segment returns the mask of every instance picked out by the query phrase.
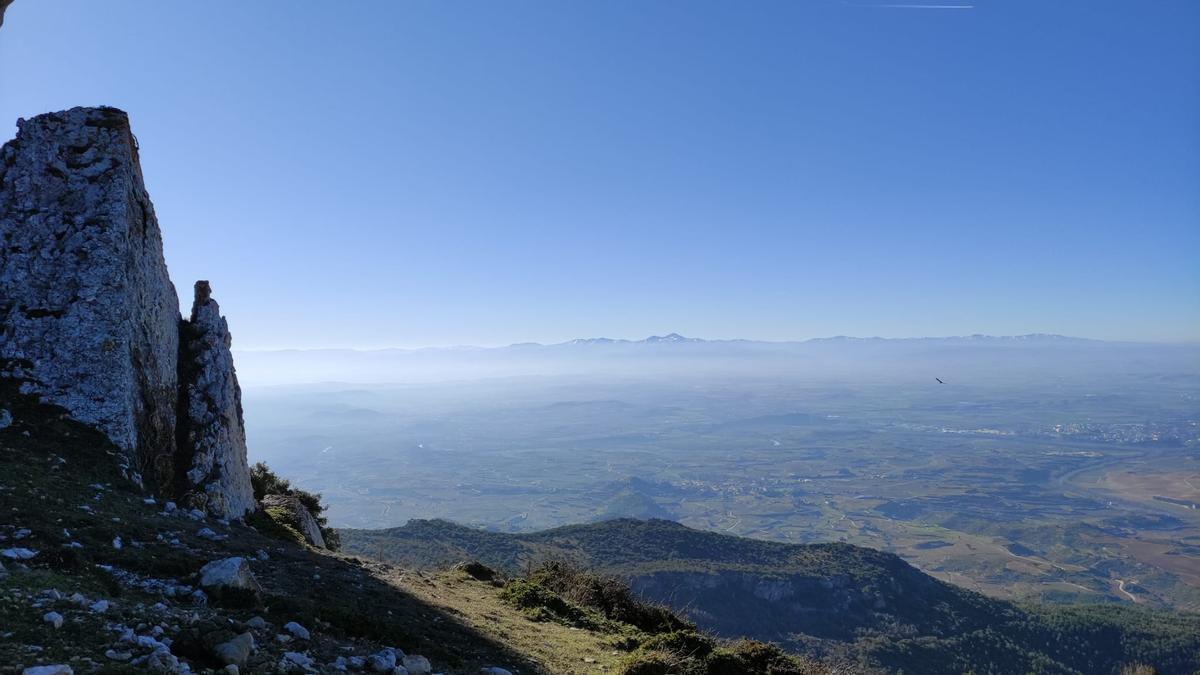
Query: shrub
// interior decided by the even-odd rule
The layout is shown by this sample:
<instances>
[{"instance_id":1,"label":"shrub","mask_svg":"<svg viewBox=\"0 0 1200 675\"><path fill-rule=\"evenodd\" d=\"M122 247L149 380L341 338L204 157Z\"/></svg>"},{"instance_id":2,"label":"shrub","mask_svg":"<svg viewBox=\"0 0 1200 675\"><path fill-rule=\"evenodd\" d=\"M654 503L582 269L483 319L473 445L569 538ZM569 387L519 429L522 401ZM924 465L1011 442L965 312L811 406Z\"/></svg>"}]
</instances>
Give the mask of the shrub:
<instances>
[{"instance_id":1,"label":"shrub","mask_svg":"<svg viewBox=\"0 0 1200 675\"><path fill-rule=\"evenodd\" d=\"M667 607L647 602L635 596L626 583L616 577L589 572L563 561L548 561L528 574L530 580L584 607L594 609L607 619L633 626L648 633L659 633L695 629L694 625L678 617Z\"/></svg>"},{"instance_id":2,"label":"shrub","mask_svg":"<svg viewBox=\"0 0 1200 675\"><path fill-rule=\"evenodd\" d=\"M282 478L272 471L265 462L258 462L251 467L251 481L255 499L259 501L269 495L283 495L295 497L311 514L317 523L327 548L331 550L339 550L341 542L340 536L336 529L327 526L327 519L322 515L326 508L321 499L321 495L292 487L289 480ZM290 530L278 517L270 517L278 527ZM268 530L276 531L271 526L267 525ZM281 538L292 539L290 535ZM302 535L299 541L304 541ZM276 534L283 535L284 531Z\"/></svg>"},{"instance_id":3,"label":"shrub","mask_svg":"<svg viewBox=\"0 0 1200 675\"><path fill-rule=\"evenodd\" d=\"M568 601L540 584L524 579L516 579L507 583L501 592L501 599L518 608L523 610L528 617L537 621L553 621L574 627L596 630L601 630L603 621L597 621L596 617L590 616L588 611Z\"/></svg>"}]
</instances>

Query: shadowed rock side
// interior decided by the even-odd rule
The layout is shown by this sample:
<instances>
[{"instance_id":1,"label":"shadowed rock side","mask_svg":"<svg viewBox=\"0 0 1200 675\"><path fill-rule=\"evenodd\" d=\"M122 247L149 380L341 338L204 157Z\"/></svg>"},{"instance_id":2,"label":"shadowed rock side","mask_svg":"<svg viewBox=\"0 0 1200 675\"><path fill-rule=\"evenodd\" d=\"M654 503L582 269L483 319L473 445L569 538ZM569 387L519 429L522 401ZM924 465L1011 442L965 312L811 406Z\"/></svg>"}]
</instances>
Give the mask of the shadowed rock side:
<instances>
[{"instance_id":1,"label":"shadowed rock side","mask_svg":"<svg viewBox=\"0 0 1200 675\"><path fill-rule=\"evenodd\" d=\"M255 509L255 504L248 463L240 390L230 350L231 338L225 318L221 316L217 302L211 298L211 289L207 280L195 283L195 295L190 322L182 323L181 384L187 410L179 424L187 431L181 448L190 461L186 468L186 484L190 504L223 517L239 517Z\"/></svg>"},{"instance_id":2,"label":"shadowed rock side","mask_svg":"<svg viewBox=\"0 0 1200 675\"><path fill-rule=\"evenodd\" d=\"M131 468L161 486L171 480L175 438L179 302L163 260L161 234L142 179L136 144L125 112L111 108L76 108L18 121L18 134L0 152L0 375L22 379L22 391L67 409L74 418L98 428L127 453Z\"/></svg>"},{"instance_id":3,"label":"shadowed rock side","mask_svg":"<svg viewBox=\"0 0 1200 675\"><path fill-rule=\"evenodd\" d=\"M13 0L0 0L0 27L2 27L4 22L4 13L8 6L12 4Z\"/></svg>"}]
</instances>

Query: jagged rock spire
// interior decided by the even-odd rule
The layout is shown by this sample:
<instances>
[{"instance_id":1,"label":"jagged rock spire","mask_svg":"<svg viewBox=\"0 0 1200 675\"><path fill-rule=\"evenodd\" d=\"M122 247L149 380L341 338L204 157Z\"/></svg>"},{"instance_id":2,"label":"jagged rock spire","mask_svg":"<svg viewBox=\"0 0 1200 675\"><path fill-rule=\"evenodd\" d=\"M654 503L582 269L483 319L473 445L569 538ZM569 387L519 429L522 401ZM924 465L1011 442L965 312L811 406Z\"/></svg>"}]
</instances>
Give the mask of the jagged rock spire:
<instances>
[{"instance_id":1,"label":"jagged rock spire","mask_svg":"<svg viewBox=\"0 0 1200 675\"><path fill-rule=\"evenodd\" d=\"M186 432L181 440L181 451L191 460L186 472L186 483L190 499L215 514L227 517L239 517L256 508L248 465L240 387L238 383L230 349L231 338L225 318L221 316L217 302L211 298L209 281L197 281L190 321L183 324L180 371L183 394L186 398L186 416L181 416L180 425Z\"/></svg>"}]
</instances>

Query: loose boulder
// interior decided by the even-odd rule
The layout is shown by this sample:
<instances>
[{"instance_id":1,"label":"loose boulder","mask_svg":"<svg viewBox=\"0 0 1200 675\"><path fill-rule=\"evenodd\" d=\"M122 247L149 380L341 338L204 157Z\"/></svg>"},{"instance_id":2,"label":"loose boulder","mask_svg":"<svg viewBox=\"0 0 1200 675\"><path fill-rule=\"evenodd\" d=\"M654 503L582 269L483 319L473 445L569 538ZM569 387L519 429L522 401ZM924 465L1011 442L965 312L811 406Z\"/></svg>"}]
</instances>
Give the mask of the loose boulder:
<instances>
[{"instance_id":1,"label":"loose boulder","mask_svg":"<svg viewBox=\"0 0 1200 675\"><path fill-rule=\"evenodd\" d=\"M209 562L200 571L200 585L210 594L216 597L247 599L256 597L261 588L246 560L241 557L233 557Z\"/></svg>"},{"instance_id":2,"label":"loose boulder","mask_svg":"<svg viewBox=\"0 0 1200 675\"><path fill-rule=\"evenodd\" d=\"M326 548L326 544L317 521L299 499L291 495L266 495L262 501L262 507L274 518L284 524L293 528L302 535L307 543L318 548Z\"/></svg>"},{"instance_id":3,"label":"loose boulder","mask_svg":"<svg viewBox=\"0 0 1200 675\"><path fill-rule=\"evenodd\" d=\"M247 632L215 646L213 650L217 657L226 665L244 666L256 647L253 635Z\"/></svg>"}]
</instances>

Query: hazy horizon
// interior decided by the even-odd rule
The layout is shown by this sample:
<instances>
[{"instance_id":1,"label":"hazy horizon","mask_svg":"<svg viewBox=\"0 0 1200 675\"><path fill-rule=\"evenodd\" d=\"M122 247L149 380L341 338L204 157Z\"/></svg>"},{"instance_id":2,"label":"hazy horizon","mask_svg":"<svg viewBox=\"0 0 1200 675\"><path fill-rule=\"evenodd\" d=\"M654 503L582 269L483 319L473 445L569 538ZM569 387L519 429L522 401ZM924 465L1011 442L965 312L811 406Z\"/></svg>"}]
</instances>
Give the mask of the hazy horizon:
<instances>
[{"instance_id":1,"label":"hazy horizon","mask_svg":"<svg viewBox=\"0 0 1200 675\"><path fill-rule=\"evenodd\" d=\"M1171 346L1200 346L1200 339L1158 340L1116 340L1077 335L1065 335L1050 333L1032 333L1016 335L997 335L978 333L955 335L820 335L778 339L763 339L740 336L722 336L718 337L687 335L672 331L637 336L597 335L572 338L555 342L543 340L502 343L471 343L403 345L389 344L374 346L343 346L339 345L300 347L285 346L242 348L234 345L233 352L318 351L360 351L364 352L393 350L406 351L467 349L501 349L509 347L534 346L546 347L567 345L575 341L610 340L620 343L639 343L652 338L679 335L689 340L699 340L703 342L744 342L774 344L791 344L838 339L902 341L911 340L947 340L981 338L1008 339L1021 338L1054 338L1081 341Z\"/></svg>"}]
</instances>

